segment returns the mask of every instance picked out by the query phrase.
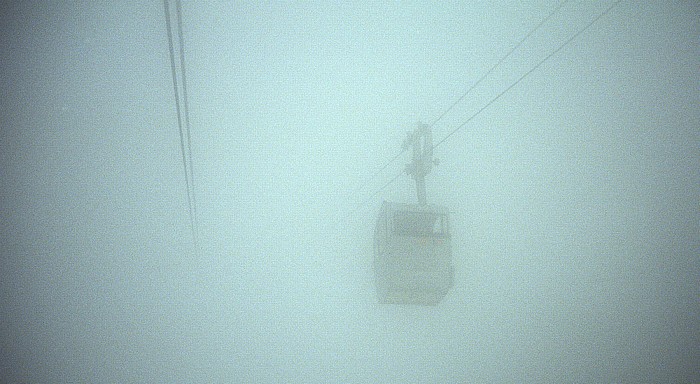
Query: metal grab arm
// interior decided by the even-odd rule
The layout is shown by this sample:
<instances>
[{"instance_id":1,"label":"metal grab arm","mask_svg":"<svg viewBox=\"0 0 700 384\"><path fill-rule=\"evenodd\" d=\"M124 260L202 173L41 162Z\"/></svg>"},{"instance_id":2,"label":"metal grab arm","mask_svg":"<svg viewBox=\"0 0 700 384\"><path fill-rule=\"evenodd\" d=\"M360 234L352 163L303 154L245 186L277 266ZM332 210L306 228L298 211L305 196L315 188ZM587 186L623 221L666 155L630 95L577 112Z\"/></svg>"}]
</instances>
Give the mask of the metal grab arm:
<instances>
[{"instance_id":1,"label":"metal grab arm","mask_svg":"<svg viewBox=\"0 0 700 384\"><path fill-rule=\"evenodd\" d=\"M416 183L416 189L419 205L427 205L425 181L425 176L431 171L433 163L433 149L432 134L430 126L419 122L416 128L413 132L408 132L403 145L404 149L408 149L411 145L413 149L412 163L406 165L406 173L412 176Z\"/></svg>"}]
</instances>

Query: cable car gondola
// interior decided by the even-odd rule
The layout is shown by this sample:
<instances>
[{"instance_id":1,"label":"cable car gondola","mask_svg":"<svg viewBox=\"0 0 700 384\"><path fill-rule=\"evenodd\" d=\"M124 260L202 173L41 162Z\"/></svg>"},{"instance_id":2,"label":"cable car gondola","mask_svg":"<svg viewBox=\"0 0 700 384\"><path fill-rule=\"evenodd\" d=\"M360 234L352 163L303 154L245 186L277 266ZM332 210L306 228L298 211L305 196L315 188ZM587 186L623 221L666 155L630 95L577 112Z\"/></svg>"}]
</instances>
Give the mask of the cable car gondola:
<instances>
[{"instance_id":1,"label":"cable car gondola","mask_svg":"<svg viewBox=\"0 0 700 384\"><path fill-rule=\"evenodd\" d=\"M418 198L418 204L409 204L384 201L382 205L376 224L374 236L374 262L375 284L379 302L385 304L437 305L452 287L454 275L449 220L449 210L443 206L427 204L425 188L425 175L432 169L432 137L429 125L419 124L414 132L409 132L403 148L413 147L413 162L407 166L406 172L415 179Z\"/></svg>"}]
</instances>

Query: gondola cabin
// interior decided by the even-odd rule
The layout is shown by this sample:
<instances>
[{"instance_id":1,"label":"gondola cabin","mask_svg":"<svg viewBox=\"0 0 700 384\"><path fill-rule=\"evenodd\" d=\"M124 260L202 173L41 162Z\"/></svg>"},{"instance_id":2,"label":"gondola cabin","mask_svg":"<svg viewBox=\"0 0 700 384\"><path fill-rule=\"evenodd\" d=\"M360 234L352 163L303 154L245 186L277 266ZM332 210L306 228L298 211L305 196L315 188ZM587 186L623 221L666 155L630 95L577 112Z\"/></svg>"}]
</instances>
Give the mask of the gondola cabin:
<instances>
[{"instance_id":1,"label":"gondola cabin","mask_svg":"<svg viewBox=\"0 0 700 384\"><path fill-rule=\"evenodd\" d=\"M437 305L452 287L454 274L449 223L449 212L447 208L435 205L419 205L384 202L381 208L376 225L374 237L374 259L375 285L380 303L389 304Z\"/></svg>"}]
</instances>

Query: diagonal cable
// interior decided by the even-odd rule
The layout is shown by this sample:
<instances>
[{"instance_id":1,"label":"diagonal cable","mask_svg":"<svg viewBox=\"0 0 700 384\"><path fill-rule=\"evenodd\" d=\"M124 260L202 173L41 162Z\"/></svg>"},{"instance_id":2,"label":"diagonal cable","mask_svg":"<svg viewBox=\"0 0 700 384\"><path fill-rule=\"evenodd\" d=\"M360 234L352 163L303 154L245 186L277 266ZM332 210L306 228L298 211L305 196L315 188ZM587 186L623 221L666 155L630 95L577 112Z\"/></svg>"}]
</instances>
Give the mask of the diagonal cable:
<instances>
[{"instance_id":1,"label":"diagonal cable","mask_svg":"<svg viewBox=\"0 0 700 384\"><path fill-rule=\"evenodd\" d=\"M476 112L465 121L447 135L432 147L436 148L448 139L496 101L536 70L543 64L569 44L594 24L601 18L612 10L621 0L618 0L610 6L591 21L585 26L573 35L553 51L504 90L492 99L484 106Z\"/></svg>"},{"instance_id":2,"label":"diagonal cable","mask_svg":"<svg viewBox=\"0 0 700 384\"><path fill-rule=\"evenodd\" d=\"M564 0L532 29L508 52L503 56L483 75L437 118L430 124L431 129L437 123L469 94L499 66L509 57L533 34L540 28L568 2L568 0ZM395 161L405 152L405 148L386 163L376 172L357 188L356 193L364 189L375 178L385 170L390 165Z\"/></svg>"},{"instance_id":3,"label":"diagonal cable","mask_svg":"<svg viewBox=\"0 0 700 384\"><path fill-rule=\"evenodd\" d=\"M176 0L176 7L180 54L180 65L182 76L182 86L184 106L184 110L188 155L189 153L189 175L191 187L193 220L195 238L194 236L195 247L198 248L198 221L196 197L196 192L194 178L193 155L191 141L188 97L187 88L184 41L184 35L182 26L181 5L181 0Z\"/></svg>"},{"instance_id":4,"label":"diagonal cable","mask_svg":"<svg viewBox=\"0 0 700 384\"><path fill-rule=\"evenodd\" d=\"M605 10L592 20L588 24L578 31L524 74L509 86L492 99L485 105L433 146L434 149L438 147L481 113L531 74L552 57L573 41L619 4L623 0L617 0ZM401 172L390 181L374 193L365 201L352 212L355 212L368 203L371 199L396 180L401 174Z\"/></svg>"},{"instance_id":5,"label":"diagonal cable","mask_svg":"<svg viewBox=\"0 0 700 384\"><path fill-rule=\"evenodd\" d=\"M171 67L176 108L179 131L180 139L180 145L182 156L183 167L185 172L185 178L187 190L187 194L191 229L193 234L193 238L196 239L196 234L190 183L185 148L185 139L183 129L182 117L177 79L173 41L169 7L168 0L164 0L164 4L166 21L166 26L168 34L169 48Z\"/></svg>"},{"instance_id":6,"label":"diagonal cable","mask_svg":"<svg viewBox=\"0 0 700 384\"><path fill-rule=\"evenodd\" d=\"M404 148L398 153L390 160L370 177L362 184L361 184L359 188L356 189L355 193L359 193L361 191L375 178L380 174L390 165L400 157L406 150L406 148Z\"/></svg>"},{"instance_id":7,"label":"diagonal cable","mask_svg":"<svg viewBox=\"0 0 700 384\"><path fill-rule=\"evenodd\" d=\"M398 173L397 175L375 192L355 208L352 212L352 214L353 214L369 203L371 200L385 189L396 181L402 174L403 173Z\"/></svg>"},{"instance_id":8,"label":"diagonal cable","mask_svg":"<svg viewBox=\"0 0 700 384\"><path fill-rule=\"evenodd\" d=\"M463 94L435 120L433 122L430 126L431 128L438 122L451 110L467 96L474 89L499 66L509 57L533 34L566 4L569 0L564 0L549 14L543 19L520 40L510 51L500 58L498 62L495 64L483 75Z\"/></svg>"}]
</instances>

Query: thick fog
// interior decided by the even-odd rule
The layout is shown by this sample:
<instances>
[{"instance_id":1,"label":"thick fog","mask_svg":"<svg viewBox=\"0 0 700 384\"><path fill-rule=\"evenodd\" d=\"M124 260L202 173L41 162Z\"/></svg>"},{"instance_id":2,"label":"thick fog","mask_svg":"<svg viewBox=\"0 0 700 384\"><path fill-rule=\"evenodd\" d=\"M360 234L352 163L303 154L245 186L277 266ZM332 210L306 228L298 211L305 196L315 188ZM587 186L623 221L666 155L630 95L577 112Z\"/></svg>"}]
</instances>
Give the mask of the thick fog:
<instances>
[{"instance_id":1,"label":"thick fog","mask_svg":"<svg viewBox=\"0 0 700 384\"><path fill-rule=\"evenodd\" d=\"M402 140L418 121L432 123L554 9L560 1L376 2L182 2L182 13L199 249L195 248L190 221L163 3L159 1L3 1L0 12L0 253L0 377L9 382L449 383L454 382L698 382L700 375L700 9L696 1L623 1L472 119L477 112L614 3L607 1L569 1L432 128L436 142L469 121L434 150L441 163L427 176L427 201L450 208L455 282L438 306L379 305L375 291L372 256L374 224L382 201L416 203L413 181L404 175L375 195L409 163L407 152L372 179L401 149Z\"/></svg>"}]
</instances>

